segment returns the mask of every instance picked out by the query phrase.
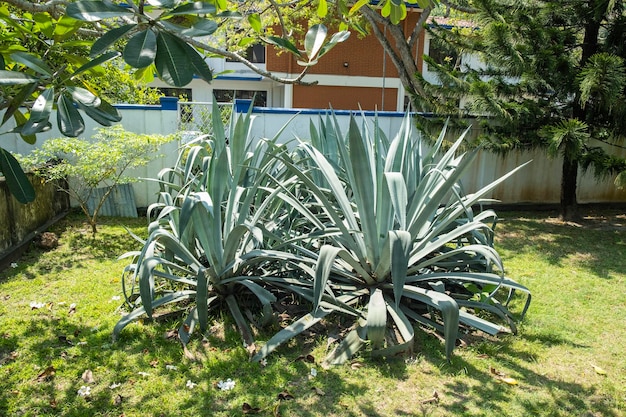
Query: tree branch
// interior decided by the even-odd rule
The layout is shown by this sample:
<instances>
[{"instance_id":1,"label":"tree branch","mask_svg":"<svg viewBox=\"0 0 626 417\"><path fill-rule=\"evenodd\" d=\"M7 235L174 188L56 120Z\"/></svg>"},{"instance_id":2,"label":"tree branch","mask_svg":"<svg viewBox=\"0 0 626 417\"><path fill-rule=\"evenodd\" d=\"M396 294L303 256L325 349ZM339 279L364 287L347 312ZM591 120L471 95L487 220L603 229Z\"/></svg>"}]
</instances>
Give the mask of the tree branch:
<instances>
[{"instance_id":1,"label":"tree branch","mask_svg":"<svg viewBox=\"0 0 626 417\"><path fill-rule=\"evenodd\" d=\"M478 10L469 6L464 6L456 4L451 1L447 0L440 0L441 3L447 7L462 12L470 14L474 14L478 12Z\"/></svg>"}]
</instances>

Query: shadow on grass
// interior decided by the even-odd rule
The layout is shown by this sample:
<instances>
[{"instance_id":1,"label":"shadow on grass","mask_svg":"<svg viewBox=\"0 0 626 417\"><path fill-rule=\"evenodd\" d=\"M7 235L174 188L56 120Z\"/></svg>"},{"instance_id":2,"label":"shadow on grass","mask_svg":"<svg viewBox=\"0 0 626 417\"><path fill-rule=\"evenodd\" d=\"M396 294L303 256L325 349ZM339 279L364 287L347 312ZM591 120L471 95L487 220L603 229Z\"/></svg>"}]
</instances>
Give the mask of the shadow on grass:
<instances>
[{"instance_id":1,"label":"shadow on grass","mask_svg":"<svg viewBox=\"0 0 626 417\"><path fill-rule=\"evenodd\" d=\"M531 252L544 259L551 265L563 266L566 259L572 258L580 265L599 277L611 279L611 273L622 272L625 266L622 260L626 258L626 227L620 223L608 221L604 217L600 218L591 217L580 224L567 223L557 220L555 212L551 218L544 213L527 213L505 212L499 213L500 219L499 224L496 228L496 248L500 251L508 251L512 253ZM607 257L607 250L611 255Z\"/></svg>"}]
</instances>

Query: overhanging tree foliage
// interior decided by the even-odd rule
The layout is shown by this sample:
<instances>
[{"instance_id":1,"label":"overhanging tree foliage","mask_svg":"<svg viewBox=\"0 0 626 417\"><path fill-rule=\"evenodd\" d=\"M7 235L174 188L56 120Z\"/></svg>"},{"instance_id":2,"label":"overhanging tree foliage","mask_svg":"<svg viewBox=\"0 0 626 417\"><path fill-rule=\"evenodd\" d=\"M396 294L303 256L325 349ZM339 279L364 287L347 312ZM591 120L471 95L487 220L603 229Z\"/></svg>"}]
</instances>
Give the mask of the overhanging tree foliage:
<instances>
[{"instance_id":1,"label":"overhanging tree foliage","mask_svg":"<svg viewBox=\"0 0 626 417\"><path fill-rule=\"evenodd\" d=\"M37 134L51 127L50 116L56 107L58 128L65 136L76 137L84 131L83 113L106 127L120 121L121 115L110 103L99 97L82 77L87 74L96 76L102 65L119 57L136 70L135 75L140 78L154 74L173 86L184 86L196 76L208 82L213 79L213 72L204 59L210 56L222 56L242 63L261 75L283 83L301 83L308 67L337 44L346 40L350 33L342 30L329 38L324 24L315 24L307 30L301 50L286 34L281 37L274 36L262 26L261 15L273 13L278 19L296 9L297 3L281 4L272 1L249 8L237 1L214 0L210 1L144 0L120 2L107 0L49 1L9 0L0 7L0 83L2 90L0 110L4 110L2 126L13 117L16 127L6 133L19 133L28 143L34 143ZM218 37L220 25L233 20L237 20L237 27L252 27L257 39L272 44L297 56L302 63L302 72L291 78L280 78L255 65L243 56L208 40L211 36ZM5 176L12 192L22 202L32 201L34 194L17 161L7 151L0 149L0 169ZM75 48L89 48L89 58L73 52ZM326 15L326 8L320 3L317 14ZM61 50L60 54L49 53L54 49ZM25 105L28 111L20 110ZM244 13L239 12L240 5Z\"/></svg>"}]
</instances>

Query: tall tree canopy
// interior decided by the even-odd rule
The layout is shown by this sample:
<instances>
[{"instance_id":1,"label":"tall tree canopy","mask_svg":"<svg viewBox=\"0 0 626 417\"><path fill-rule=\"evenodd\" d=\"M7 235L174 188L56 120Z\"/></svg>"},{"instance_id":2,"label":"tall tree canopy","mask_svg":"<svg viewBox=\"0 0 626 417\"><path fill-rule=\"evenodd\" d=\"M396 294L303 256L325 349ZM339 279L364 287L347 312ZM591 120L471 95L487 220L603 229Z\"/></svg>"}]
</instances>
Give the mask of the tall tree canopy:
<instances>
[{"instance_id":1,"label":"tall tree canopy","mask_svg":"<svg viewBox=\"0 0 626 417\"><path fill-rule=\"evenodd\" d=\"M482 139L492 149L503 152L534 147L545 148L551 156L561 155L563 159L560 202L562 218L573 219L578 218L576 192L579 167L591 169L598 178L616 175L626 169L626 161L614 155L626 133L626 105L624 101L626 90L626 18L624 2L619 0L568 0L548 1L472 0L470 14L461 15L473 21L476 27L452 30L435 26L430 30L435 40L452 48L457 56L473 54L479 57L482 63L477 69L464 66L461 61L437 63L427 57L428 63L439 75L440 85L431 85L420 79L424 94L418 100L438 112L450 114L454 111L461 115L487 115L482 124L484 131ZM457 105L461 99L465 105L461 110Z\"/></svg>"}]
</instances>

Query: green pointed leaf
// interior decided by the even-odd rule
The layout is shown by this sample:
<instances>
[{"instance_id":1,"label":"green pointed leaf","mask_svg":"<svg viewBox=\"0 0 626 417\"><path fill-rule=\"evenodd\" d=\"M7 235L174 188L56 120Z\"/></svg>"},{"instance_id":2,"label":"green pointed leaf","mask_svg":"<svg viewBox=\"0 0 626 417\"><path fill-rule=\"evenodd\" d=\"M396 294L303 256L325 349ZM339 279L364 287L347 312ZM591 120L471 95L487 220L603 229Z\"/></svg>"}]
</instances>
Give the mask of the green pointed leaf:
<instances>
[{"instance_id":1,"label":"green pointed leaf","mask_svg":"<svg viewBox=\"0 0 626 417\"><path fill-rule=\"evenodd\" d=\"M39 81L39 78L21 72L15 71L0 70L0 85L9 85L30 84Z\"/></svg>"},{"instance_id":2,"label":"green pointed leaf","mask_svg":"<svg viewBox=\"0 0 626 417\"><path fill-rule=\"evenodd\" d=\"M160 78L167 83L174 86L181 87L187 85L193 78L193 69L186 60L188 56L181 41L177 38L167 33L160 32L157 38L157 55L155 61L155 65Z\"/></svg>"},{"instance_id":3,"label":"green pointed leaf","mask_svg":"<svg viewBox=\"0 0 626 417\"><path fill-rule=\"evenodd\" d=\"M306 330L318 323L322 319L330 313L322 311L315 315L308 313L288 326L284 328L274 335L255 355L251 360L258 362L267 356L279 346L289 340Z\"/></svg>"},{"instance_id":4,"label":"green pointed leaf","mask_svg":"<svg viewBox=\"0 0 626 417\"><path fill-rule=\"evenodd\" d=\"M132 13L129 9L114 4L108 1L90 0L80 0L69 4L66 6L66 15L78 20L93 22L102 20L103 19L109 19L127 15L132 15Z\"/></svg>"},{"instance_id":5,"label":"green pointed leaf","mask_svg":"<svg viewBox=\"0 0 626 417\"><path fill-rule=\"evenodd\" d=\"M65 88L71 95L73 100L82 104L86 106L93 107L98 107L101 103L100 98L95 95L88 90L80 87L69 86Z\"/></svg>"},{"instance_id":6,"label":"green pointed leaf","mask_svg":"<svg viewBox=\"0 0 626 417\"><path fill-rule=\"evenodd\" d=\"M21 133L24 135L29 135L38 133L44 130L48 123L48 120L52 111L54 96L54 88L50 87L42 92L36 100L31 110L29 119L22 128Z\"/></svg>"},{"instance_id":7,"label":"green pointed leaf","mask_svg":"<svg viewBox=\"0 0 626 417\"><path fill-rule=\"evenodd\" d=\"M31 54L23 52L16 52L10 55L12 60L25 66L37 72L37 73L49 76L52 76L53 72L50 68L44 61L37 57Z\"/></svg>"},{"instance_id":8,"label":"green pointed leaf","mask_svg":"<svg viewBox=\"0 0 626 417\"><path fill-rule=\"evenodd\" d=\"M78 31L82 26L83 22L70 17L64 14L57 22L55 26L54 33L54 37L55 41L62 41L68 38Z\"/></svg>"},{"instance_id":9,"label":"green pointed leaf","mask_svg":"<svg viewBox=\"0 0 626 417\"><path fill-rule=\"evenodd\" d=\"M101 99L100 102L100 106L95 107L86 106L78 101L77 104L81 110L85 111L87 115L98 123L104 126L111 126L115 123L121 121L122 117L118 110L112 106L106 101Z\"/></svg>"},{"instance_id":10,"label":"green pointed leaf","mask_svg":"<svg viewBox=\"0 0 626 417\"><path fill-rule=\"evenodd\" d=\"M52 38L54 33L53 18L47 13L36 13L33 15L33 19L36 23L37 28L48 38Z\"/></svg>"},{"instance_id":11,"label":"green pointed leaf","mask_svg":"<svg viewBox=\"0 0 626 417\"><path fill-rule=\"evenodd\" d=\"M183 49L192 67L195 74L208 83L212 82L213 76L212 71L202 56L193 48L187 44L183 42L179 42L180 47Z\"/></svg>"},{"instance_id":12,"label":"green pointed leaf","mask_svg":"<svg viewBox=\"0 0 626 417\"><path fill-rule=\"evenodd\" d=\"M316 24L309 29L306 34L304 42L304 46L309 60L313 60L316 56L323 45L327 35L327 29L324 25L320 24Z\"/></svg>"},{"instance_id":13,"label":"green pointed leaf","mask_svg":"<svg viewBox=\"0 0 626 417\"><path fill-rule=\"evenodd\" d=\"M108 48L125 35L132 29L136 27L136 24L128 24L113 29L109 31L95 41L92 46L90 52L90 56L94 57L99 55L106 51Z\"/></svg>"},{"instance_id":14,"label":"green pointed leaf","mask_svg":"<svg viewBox=\"0 0 626 417\"><path fill-rule=\"evenodd\" d=\"M186 27L181 30L180 33L185 36L193 37L202 36L208 36L213 34L218 28L218 24L213 20L200 18L189 27Z\"/></svg>"},{"instance_id":15,"label":"green pointed leaf","mask_svg":"<svg viewBox=\"0 0 626 417\"><path fill-rule=\"evenodd\" d=\"M293 54L297 57L302 58L302 55L295 45L288 40L277 36L269 36L263 40L268 43L276 46L281 49L285 49Z\"/></svg>"},{"instance_id":16,"label":"green pointed leaf","mask_svg":"<svg viewBox=\"0 0 626 417\"><path fill-rule=\"evenodd\" d=\"M169 15L181 15L194 14L192 15L201 14L213 14L217 12L216 8L213 4L199 1L196 2L184 4L173 9L166 13Z\"/></svg>"},{"instance_id":17,"label":"green pointed leaf","mask_svg":"<svg viewBox=\"0 0 626 417\"><path fill-rule=\"evenodd\" d=\"M251 27L254 31L260 34L262 33L262 25L260 15L257 13L253 13L249 15L248 16L247 20Z\"/></svg>"},{"instance_id":18,"label":"green pointed leaf","mask_svg":"<svg viewBox=\"0 0 626 417\"><path fill-rule=\"evenodd\" d=\"M339 43L346 41L350 36L350 32L346 30L336 33L331 37L330 41L325 44L320 50L317 56L318 60L320 58L328 52L335 46Z\"/></svg>"},{"instance_id":19,"label":"green pointed leaf","mask_svg":"<svg viewBox=\"0 0 626 417\"><path fill-rule=\"evenodd\" d=\"M25 204L34 201L35 197L35 190L23 171L18 161L9 152L4 149L0 148L0 169L6 180L10 192L20 203Z\"/></svg>"},{"instance_id":20,"label":"green pointed leaf","mask_svg":"<svg viewBox=\"0 0 626 417\"><path fill-rule=\"evenodd\" d=\"M327 2L326 0L319 0L317 11L317 13L318 17L323 18L327 15L328 11L328 7Z\"/></svg>"},{"instance_id":21,"label":"green pointed leaf","mask_svg":"<svg viewBox=\"0 0 626 417\"><path fill-rule=\"evenodd\" d=\"M35 91L37 87L37 83L30 83L21 88L19 92L12 98L4 114L2 121L2 125L6 123L14 114L16 110L20 108L27 99Z\"/></svg>"},{"instance_id":22,"label":"green pointed leaf","mask_svg":"<svg viewBox=\"0 0 626 417\"><path fill-rule=\"evenodd\" d=\"M168 294L153 301L150 305L151 310L168 304L170 303L182 301L193 298L195 294L195 291L184 290L186 291L179 291ZM147 313L144 307L139 307L120 319L113 329L113 340L116 341L121 331L129 324L147 314Z\"/></svg>"},{"instance_id":23,"label":"green pointed leaf","mask_svg":"<svg viewBox=\"0 0 626 417\"><path fill-rule=\"evenodd\" d=\"M116 51L112 51L102 55L97 58L92 60L79 68L71 75L72 80L75 76L92 69L98 67L104 63L112 60L120 56L122 54Z\"/></svg>"},{"instance_id":24,"label":"green pointed leaf","mask_svg":"<svg viewBox=\"0 0 626 417\"><path fill-rule=\"evenodd\" d=\"M32 145L36 143L36 135L32 134L33 135L25 135L21 134L21 128L27 121L27 120L23 113L18 109L14 113L14 118L18 127L14 129L15 132L20 134L21 138L27 143Z\"/></svg>"},{"instance_id":25,"label":"green pointed leaf","mask_svg":"<svg viewBox=\"0 0 626 417\"><path fill-rule=\"evenodd\" d=\"M157 35L149 28L134 35L127 43L123 52L123 57L126 63L135 68L143 68L153 63L157 54Z\"/></svg>"},{"instance_id":26,"label":"green pointed leaf","mask_svg":"<svg viewBox=\"0 0 626 417\"><path fill-rule=\"evenodd\" d=\"M358 352L365 343L365 341L359 333L360 329L354 329L347 334L342 342L326 357L325 362L335 365L339 365L344 363L352 357L357 352Z\"/></svg>"},{"instance_id":27,"label":"green pointed leaf","mask_svg":"<svg viewBox=\"0 0 626 417\"><path fill-rule=\"evenodd\" d=\"M366 5L370 3L370 0L359 0L351 7L349 11L349 15L353 15L361 8Z\"/></svg>"},{"instance_id":28,"label":"green pointed leaf","mask_svg":"<svg viewBox=\"0 0 626 417\"><path fill-rule=\"evenodd\" d=\"M71 100L62 93L57 100L57 122L59 130L63 135L71 137L78 137L85 129L85 127L83 119Z\"/></svg>"}]
</instances>

